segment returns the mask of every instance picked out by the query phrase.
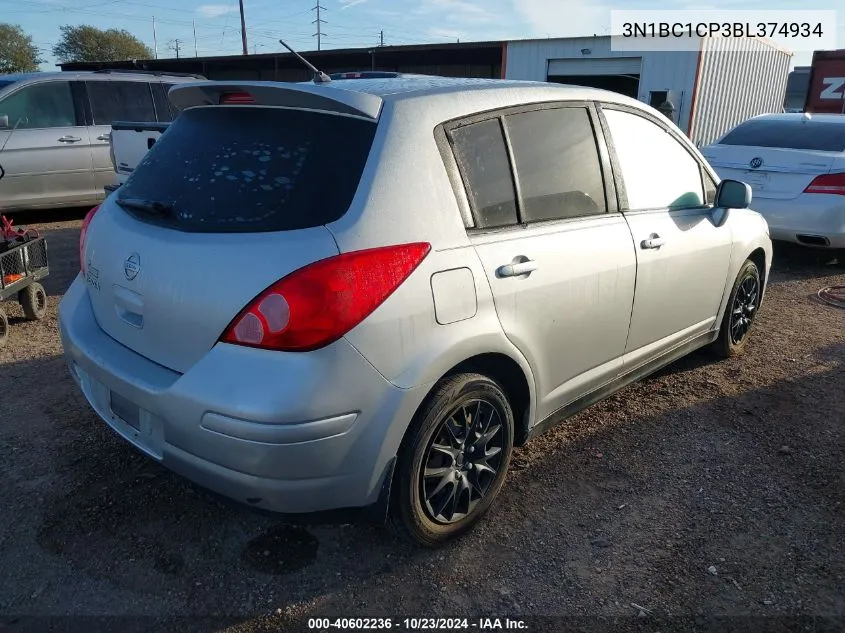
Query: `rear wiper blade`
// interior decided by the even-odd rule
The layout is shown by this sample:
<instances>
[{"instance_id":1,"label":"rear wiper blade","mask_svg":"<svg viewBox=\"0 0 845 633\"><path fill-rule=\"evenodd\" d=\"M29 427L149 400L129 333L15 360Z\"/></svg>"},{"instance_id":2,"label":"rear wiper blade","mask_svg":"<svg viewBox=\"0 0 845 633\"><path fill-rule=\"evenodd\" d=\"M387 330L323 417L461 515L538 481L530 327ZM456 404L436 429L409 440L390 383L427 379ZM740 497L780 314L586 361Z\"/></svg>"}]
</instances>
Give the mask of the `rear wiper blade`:
<instances>
[{"instance_id":1,"label":"rear wiper blade","mask_svg":"<svg viewBox=\"0 0 845 633\"><path fill-rule=\"evenodd\" d=\"M173 210L172 205L167 204L156 201L130 198L117 198L116 203L122 207L131 210L143 212L152 215L163 216L167 216L171 214Z\"/></svg>"}]
</instances>

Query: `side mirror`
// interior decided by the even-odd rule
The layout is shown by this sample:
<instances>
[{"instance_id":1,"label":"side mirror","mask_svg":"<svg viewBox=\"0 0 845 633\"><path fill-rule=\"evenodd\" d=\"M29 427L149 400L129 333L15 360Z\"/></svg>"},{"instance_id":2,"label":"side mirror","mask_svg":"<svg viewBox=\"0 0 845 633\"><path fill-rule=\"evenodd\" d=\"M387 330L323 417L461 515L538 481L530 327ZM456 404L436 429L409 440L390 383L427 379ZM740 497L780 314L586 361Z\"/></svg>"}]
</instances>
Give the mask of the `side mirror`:
<instances>
[{"instance_id":1,"label":"side mirror","mask_svg":"<svg viewBox=\"0 0 845 633\"><path fill-rule=\"evenodd\" d=\"M9 127L9 119L8 115L0 115L0 129L8 129Z\"/></svg>"},{"instance_id":2,"label":"side mirror","mask_svg":"<svg viewBox=\"0 0 845 633\"><path fill-rule=\"evenodd\" d=\"M715 204L716 208L737 209L748 209L752 200L752 191L751 186L743 182L732 180L722 180L718 186L716 191Z\"/></svg>"}]
</instances>

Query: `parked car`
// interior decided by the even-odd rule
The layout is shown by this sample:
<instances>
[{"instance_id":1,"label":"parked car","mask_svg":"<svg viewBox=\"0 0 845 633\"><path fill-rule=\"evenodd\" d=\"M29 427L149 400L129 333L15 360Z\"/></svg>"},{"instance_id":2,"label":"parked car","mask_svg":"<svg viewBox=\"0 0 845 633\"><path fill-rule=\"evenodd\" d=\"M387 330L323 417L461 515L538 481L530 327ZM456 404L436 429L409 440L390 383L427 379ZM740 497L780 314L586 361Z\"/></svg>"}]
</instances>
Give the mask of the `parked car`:
<instances>
[{"instance_id":1,"label":"parked car","mask_svg":"<svg viewBox=\"0 0 845 633\"><path fill-rule=\"evenodd\" d=\"M109 140L112 122L121 120L170 121L175 114L166 97L168 87L180 82L196 81L197 77L149 72L104 71L89 72L52 72L0 75L0 164L4 172L0 193L0 208L11 211L50 207L92 205L104 199L104 186L114 183L114 169L110 155Z\"/></svg>"},{"instance_id":2,"label":"parked car","mask_svg":"<svg viewBox=\"0 0 845 633\"><path fill-rule=\"evenodd\" d=\"M403 534L423 545L434 545L465 532L488 510L503 484L513 448L609 394L704 345L727 357L743 350L768 278L772 250L764 219L747 208L751 191L743 182L721 181L686 137L660 113L623 95L587 88L496 80L394 78L337 82L321 85L222 82L175 86L168 95L181 112L124 184L85 220L80 243L82 269L59 306L60 333L71 373L95 411L122 437L162 464L215 491L257 508L289 514L351 507L389 521Z\"/></svg>"},{"instance_id":3,"label":"parked car","mask_svg":"<svg viewBox=\"0 0 845 633\"><path fill-rule=\"evenodd\" d=\"M786 113L764 115L747 120L734 128L713 144L703 149L703 153L721 177L749 182L753 190L754 208L766 218L773 239L796 243L811 247L837 249L845 249L845 115L819 115Z\"/></svg>"}]
</instances>

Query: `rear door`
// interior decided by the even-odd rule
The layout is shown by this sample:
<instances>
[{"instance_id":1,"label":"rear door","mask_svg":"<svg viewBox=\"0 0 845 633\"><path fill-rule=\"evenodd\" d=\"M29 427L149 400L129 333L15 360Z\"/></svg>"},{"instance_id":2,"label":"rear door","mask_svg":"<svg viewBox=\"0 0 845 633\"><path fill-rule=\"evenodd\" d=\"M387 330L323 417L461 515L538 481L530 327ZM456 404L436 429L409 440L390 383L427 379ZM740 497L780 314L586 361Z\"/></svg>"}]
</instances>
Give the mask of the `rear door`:
<instances>
[{"instance_id":1,"label":"rear door","mask_svg":"<svg viewBox=\"0 0 845 633\"><path fill-rule=\"evenodd\" d=\"M452 125L447 131L466 186L475 224L470 237L485 269L503 331L530 363L537 385L539 418L545 417L619 374L629 325L634 288L636 262L631 234L622 216L609 206L605 183L610 181L609 162L605 146L597 141L595 110L588 104L569 103L510 111Z\"/></svg>"},{"instance_id":2,"label":"rear door","mask_svg":"<svg viewBox=\"0 0 845 633\"><path fill-rule=\"evenodd\" d=\"M91 148L82 112L75 99L72 82L51 80L23 86L0 101L0 115L8 116L10 128L0 131L0 164L5 172L0 189L0 207L12 208L84 203L92 200Z\"/></svg>"},{"instance_id":3,"label":"rear door","mask_svg":"<svg viewBox=\"0 0 845 633\"><path fill-rule=\"evenodd\" d=\"M138 81L98 79L91 79L86 82L91 117L89 131L93 154L94 184L98 193L102 194L106 185L115 184L115 175L110 153L110 139L111 125L116 121L145 122L156 122L156 115L150 83L146 81Z\"/></svg>"},{"instance_id":4,"label":"rear door","mask_svg":"<svg viewBox=\"0 0 845 633\"><path fill-rule=\"evenodd\" d=\"M639 110L613 105L602 105L602 112L618 166L616 175L622 209L634 237L637 261L636 291L629 335L626 347L626 363L635 366L713 328L726 284L732 248L732 234L727 224L717 225L712 204L714 184L705 180L706 170L687 143L661 120Z\"/></svg>"},{"instance_id":5,"label":"rear door","mask_svg":"<svg viewBox=\"0 0 845 633\"><path fill-rule=\"evenodd\" d=\"M806 119L802 117L762 117L747 121L734 129L716 143L706 148L702 153L722 178L740 180L751 185L755 199L769 199L790 200L798 197L817 176L830 172L836 158L845 153L845 121L838 122L828 120Z\"/></svg>"},{"instance_id":6,"label":"rear door","mask_svg":"<svg viewBox=\"0 0 845 633\"><path fill-rule=\"evenodd\" d=\"M85 250L88 292L98 325L111 337L141 355L164 366L183 373L207 354L234 317L261 291L296 269L338 253L337 245L325 225L344 216L357 189L377 128L375 121L299 109L243 106L193 107L181 113L121 187L105 201L89 227Z\"/></svg>"}]
</instances>

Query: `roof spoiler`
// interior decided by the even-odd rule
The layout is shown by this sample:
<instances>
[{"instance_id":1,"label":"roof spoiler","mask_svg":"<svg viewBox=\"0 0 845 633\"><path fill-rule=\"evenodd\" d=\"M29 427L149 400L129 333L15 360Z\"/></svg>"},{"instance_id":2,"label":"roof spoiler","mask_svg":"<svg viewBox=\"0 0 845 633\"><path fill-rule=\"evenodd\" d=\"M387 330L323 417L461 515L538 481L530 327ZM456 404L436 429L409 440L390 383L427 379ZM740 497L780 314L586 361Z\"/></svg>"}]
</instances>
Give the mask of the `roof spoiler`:
<instances>
[{"instance_id":1,"label":"roof spoiler","mask_svg":"<svg viewBox=\"0 0 845 633\"><path fill-rule=\"evenodd\" d=\"M379 118L383 103L382 98L376 95L330 87L332 86L262 81L246 82L207 81L175 84L168 92L169 100L180 110L196 106L211 105L220 105L223 95L235 93L248 95L255 105L281 106L326 111L363 117L375 120Z\"/></svg>"}]
</instances>

